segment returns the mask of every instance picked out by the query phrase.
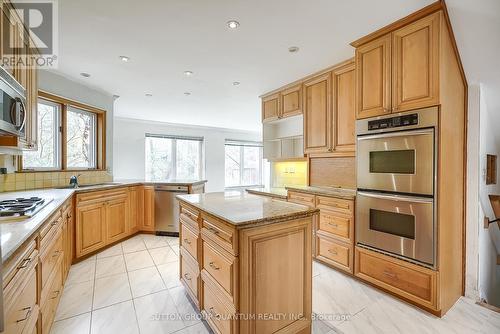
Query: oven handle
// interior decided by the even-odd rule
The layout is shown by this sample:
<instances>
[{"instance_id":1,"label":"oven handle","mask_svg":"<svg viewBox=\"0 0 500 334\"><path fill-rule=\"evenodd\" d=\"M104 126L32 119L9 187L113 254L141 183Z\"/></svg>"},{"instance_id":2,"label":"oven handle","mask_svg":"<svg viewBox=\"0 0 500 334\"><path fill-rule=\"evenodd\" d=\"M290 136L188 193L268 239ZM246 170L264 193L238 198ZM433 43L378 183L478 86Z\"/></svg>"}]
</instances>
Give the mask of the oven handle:
<instances>
[{"instance_id":1,"label":"oven handle","mask_svg":"<svg viewBox=\"0 0 500 334\"><path fill-rule=\"evenodd\" d=\"M433 128L429 128L427 129L423 129L408 131L402 131L387 133L370 135L362 136L358 136L357 139L358 141L372 139L374 139L396 137L413 136L427 134L432 134L434 130Z\"/></svg>"},{"instance_id":2,"label":"oven handle","mask_svg":"<svg viewBox=\"0 0 500 334\"><path fill-rule=\"evenodd\" d=\"M383 199L396 201L400 201L416 203L427 203L425 204L433 203L434 199L432 198L417 197L411 196L397 195L393 195L377 193L366 192L362 191L357 191L357 195L375 198L379 199Z\"/></svg>"}]
</instances>

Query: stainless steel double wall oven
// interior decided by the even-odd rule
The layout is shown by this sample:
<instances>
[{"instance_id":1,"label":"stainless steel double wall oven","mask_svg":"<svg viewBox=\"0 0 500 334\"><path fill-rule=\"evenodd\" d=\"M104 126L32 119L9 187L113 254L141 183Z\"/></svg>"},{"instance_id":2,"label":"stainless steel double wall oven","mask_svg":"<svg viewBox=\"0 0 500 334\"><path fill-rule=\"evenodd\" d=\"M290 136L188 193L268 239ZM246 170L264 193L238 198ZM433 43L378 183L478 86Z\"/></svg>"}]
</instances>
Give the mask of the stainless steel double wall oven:
<instances>
[{"instance_id":1,"label":"stainless steel double wall oven","mask_svg":"<svg viewBox=\"0 0 500 334\"><path fill-rule=\"evenodd\" d=\"M357 121L357 167L356 240L359 245L389 253L429 267L436 267L436 191L438 115L438 108L435 107L365 119Z\"/></svg>"}]
</instances>

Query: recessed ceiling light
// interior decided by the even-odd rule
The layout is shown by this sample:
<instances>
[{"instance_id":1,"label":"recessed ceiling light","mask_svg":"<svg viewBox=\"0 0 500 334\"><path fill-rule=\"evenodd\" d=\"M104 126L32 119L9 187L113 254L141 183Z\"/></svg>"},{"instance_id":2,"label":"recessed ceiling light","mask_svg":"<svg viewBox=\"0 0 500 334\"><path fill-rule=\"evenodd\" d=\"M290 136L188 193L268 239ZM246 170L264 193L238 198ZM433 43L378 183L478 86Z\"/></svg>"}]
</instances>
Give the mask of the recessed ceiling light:
<instances>
[{"instance_id":1,"label":"recessed ceiling light","mask_svg":"<svg viewBox=\"0 0 500 334\"><path fill-rule=\"evenodd\" d=\"M236 81L232 83L235 87L236 86L240 85L240 82Z\"/></svg>"},{"instance_id":2,"label":"recessed ceiling light","mask_svg":"<svg viewBox=\"0 0 500 334\"><path fill-rule=\"evenodd\" d=\"M192 94L189 92L184 92L185 97L186 96L190 96Z\"/></svg>"},{"instance_id":3,"label":"recessed ceiling light","mask_svg":"<svg viewBox=\"0 0 500 334\"><path fill-rule=\"evenodd\" d=\"M121 95L115 95L117 94L113 95L113 99L115 100L121 97L119 96Z\"/></svg>"},{"instance_id":4,"label":"recessed ceiling light","mask_svg":"<svg viewBox=\"0 0 500 334\"><path fill-rule=\"evenodd\" d=\"M239 27L240 23L238 21L234 20L231 20L227 22L227 26L231 29L235 29Z\"/></svg>"},{"instance_id":5,"label":"recessed ceiling light","mask_svg":"<svg viewBox=\"0 0 500 334\"><path fill-rule=\"evenodd\" d=\"M91 76L89 73L83 72L79 74L82 75L80 76L87 78Z\"/></svg>"},{"instance_id":6,"label":"recessed ceiling light","mask_svg":"<svg viewBox=\"0 0 500 334\"><path fill-rule=\"evenodd\" d=\"M188 76L192 76L194 73L192 71L186 70L185 72L184 70L184 75L190 77Z\"/></svg>"},{"instance_id":7,"label":"recessed ceiling light","mask_svg":"<svg viewBox=\"0 0 500 334\"><path fill-rule=\"evenodd\" d=\"M127 56L120 56L119 58L124 62L127 62L131 59Z\"/></svg>"},{"instance_id":8,"label":"recessed ceiling light","mask_svg":"<svg viewBox=\"0 0 500 334\"><path fill-rule=\"evenodd\" d=\"M150 93L146 93L145 96L147 97L151 97L154 96Z\"/></svg>"},{"instance_id":9,"label":"recessed ceiling light","mask_svg":"<svg viewBox=\"0 0 500 334\"><path fill-rule=\"evenodd\" d=\"M295 53L299 51L299 47L295 46L290 46L292 47L289 47L288 51L291 53Z\"/></svg>"}]
</instances>

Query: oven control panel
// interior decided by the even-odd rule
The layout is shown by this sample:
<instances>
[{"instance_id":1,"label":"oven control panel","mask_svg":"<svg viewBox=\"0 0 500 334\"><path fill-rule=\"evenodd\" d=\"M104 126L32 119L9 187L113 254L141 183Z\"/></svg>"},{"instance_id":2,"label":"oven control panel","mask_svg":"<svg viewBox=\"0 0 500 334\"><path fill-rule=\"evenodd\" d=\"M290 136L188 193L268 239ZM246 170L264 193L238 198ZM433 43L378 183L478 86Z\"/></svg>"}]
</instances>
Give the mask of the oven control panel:
<instances>
[{"instance_id":1,"label":"oven control panel","mask_svg":"<svg viewBox=\"0 0 500 334\"><path fill-rule=\"evenodd\" d=\"M412 114L383 119L377 120L373 120L368 122L368 130L379 130L383 129L400 127L414 125L418 125L418 113Z\"/></svg>"}]
</instances>

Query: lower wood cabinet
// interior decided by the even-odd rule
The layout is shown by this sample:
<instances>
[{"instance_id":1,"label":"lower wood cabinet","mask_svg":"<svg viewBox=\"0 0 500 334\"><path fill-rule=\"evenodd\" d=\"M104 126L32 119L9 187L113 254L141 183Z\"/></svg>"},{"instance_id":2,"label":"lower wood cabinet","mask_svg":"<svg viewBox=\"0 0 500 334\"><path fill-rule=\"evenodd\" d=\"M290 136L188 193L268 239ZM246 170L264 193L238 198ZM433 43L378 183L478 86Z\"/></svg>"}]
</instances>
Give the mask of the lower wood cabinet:
<instances>
[{"instance_id":1,"label":"lower wood cabinet","mask_svg":"<svg viewBox=\"0 0 500 334\"><path fill-rule=\"evenodd\" d=\"M353 263L354 257L352 244L345 243L320 233L315 234L315 258L324 262L334 267L353 274Z\"/></svg>"},{"instance_id":2,"label":"lower wood cabinet","mask_svg":"<svg viewBox=\"0 0 500 334\"><path fill-rule=\"evenodd\" d=\"M140 230L145 231L154 231L155 229L154 204L155 194L154 186L143 186L144 200L144 218L141 223Z\"/></svg>"},{"instance_id":3,"label":"lower wood cabinet","mask_svg":"<svg viewBox=\"0 0 500 334\"><path fill-rule=\"evenodd\" d=\"M106 202L106 243L112 243L116 241L121 240L129 234L129 226L128 222L129 216L128 203L128 199L126 195L121 198L119 198Z\"/></svg>"},{"instance_id":4,"label":"lower wood cabinet","mask_svg":"<svg viewBox=\"0 0 500 334\"><path fill-rule=\"evenodd\" d=\"M77 207L76 210L76 258L83 256L99 249L106 245L106 225L105 203L101 202L94 203Z\"/></svg>"}]
</instances>

